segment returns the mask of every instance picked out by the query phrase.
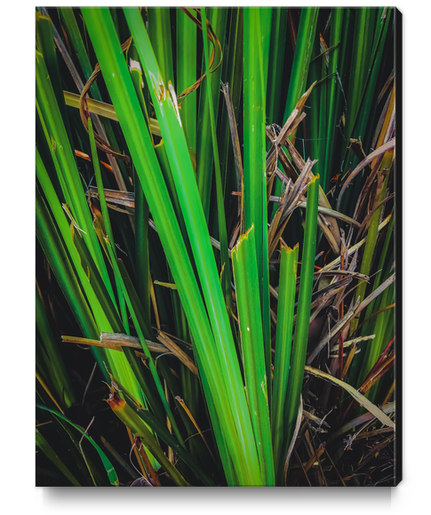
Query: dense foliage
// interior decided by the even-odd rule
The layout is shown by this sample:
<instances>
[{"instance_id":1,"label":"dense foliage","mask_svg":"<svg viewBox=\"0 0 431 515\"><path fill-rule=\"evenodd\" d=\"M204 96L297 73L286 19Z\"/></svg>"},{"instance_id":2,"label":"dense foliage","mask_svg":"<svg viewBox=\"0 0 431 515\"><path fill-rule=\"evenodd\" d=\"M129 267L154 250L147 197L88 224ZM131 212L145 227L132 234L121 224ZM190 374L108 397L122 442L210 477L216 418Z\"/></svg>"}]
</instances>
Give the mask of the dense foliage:
<instances>
[{"instance_id":1,"label":"dense foliage","mask_svg":"<svg viewBox=\"0 0 431 515\"><path fill-rule=\"evenodd\" d=\"M124 8L61 8L36 10L36 45L37 415L37 483L52 485L263 485L392 485L395 481L395 195L396 59L397 11L389 8Z\"/></svg>"}]
</instances>

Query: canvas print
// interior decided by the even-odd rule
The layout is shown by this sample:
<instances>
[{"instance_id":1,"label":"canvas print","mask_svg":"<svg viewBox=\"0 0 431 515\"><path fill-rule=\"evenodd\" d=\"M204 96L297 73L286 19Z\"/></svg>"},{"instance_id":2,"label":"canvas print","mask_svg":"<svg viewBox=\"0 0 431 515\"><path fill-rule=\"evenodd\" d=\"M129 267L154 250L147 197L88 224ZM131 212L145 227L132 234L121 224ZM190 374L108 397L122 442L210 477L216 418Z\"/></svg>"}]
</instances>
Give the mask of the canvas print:
<instances>
[{"instance_id":1,"label":"canvas print","mask_svg":"<svg viewBox=\"0 0 431 515\"><path fill-rule=\"evenodd\" d=\"M36 8L35 31L36 117L36 486L207 487L224 486L335 487L396 486L401 479L400 332L400 282L396 280L400 254L400 167L401 15L394 7L212 7Z\"/></svg>"}]
</instances>

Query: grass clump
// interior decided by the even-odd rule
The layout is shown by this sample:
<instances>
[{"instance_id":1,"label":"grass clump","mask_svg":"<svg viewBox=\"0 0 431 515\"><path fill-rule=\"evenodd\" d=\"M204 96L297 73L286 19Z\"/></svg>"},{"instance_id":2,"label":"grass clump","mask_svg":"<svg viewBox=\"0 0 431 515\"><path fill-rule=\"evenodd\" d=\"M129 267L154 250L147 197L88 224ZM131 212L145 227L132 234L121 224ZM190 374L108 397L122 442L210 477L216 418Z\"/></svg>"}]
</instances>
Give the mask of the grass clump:
<instances>
[{"instance_id":1,"label":"grass clump","mask_svg":"<svg viewBox=\"0 0 431 515\"><path fill-rule=\"evenodd\" d=\"M37 329L37 408L38 484L182 486L370 485L394 484L395 396L395 308L394 192L396 77L394 45L398 14L394 9L306 8L216 8L39 8L36 13Z\"/></svg>"}]
</instances>

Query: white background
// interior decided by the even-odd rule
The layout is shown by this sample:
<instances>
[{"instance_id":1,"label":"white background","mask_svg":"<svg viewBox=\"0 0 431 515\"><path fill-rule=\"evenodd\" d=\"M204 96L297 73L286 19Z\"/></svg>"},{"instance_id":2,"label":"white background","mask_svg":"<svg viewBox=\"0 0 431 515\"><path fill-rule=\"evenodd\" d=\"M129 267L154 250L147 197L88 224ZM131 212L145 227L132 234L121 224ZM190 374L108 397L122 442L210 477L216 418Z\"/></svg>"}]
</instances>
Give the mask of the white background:
<instances>
[{"instance_id":1,"label":"white background","mask_svg":"<svg viewBox=\"0 0 431 515\"><path fill-rule=\"evenodd\" d=\"M35 118L34 87L34 5L29 2L3 2L1 9L1 137L0 186L1 284L0 377L3 399L0 405L0 479L3 513L70 514L148 513L153 510L162 515L168 511L184 513L257 513L298 512L360 514L426 512L429 498L429 415L430 345L429 261L430 257L430 157L431 143L429 135L430 105L431 10L428 3L402 0L395 4L404 15L403 24L403 191L403 289L403 482L395 489L124 489L35 489L34 442L34 331L35 327L34 306L35 238L34 197L35 172L34 165ZM359 5L354 3L330 1L322 5ZM366 6L381 6L382 2L367 1ZM292 6L317 5L313 3L293 2ZM181 5L176 2L160 2L156 5ZM94 1L87 5L110 5ZM262 4L253 2L240 5Z\"/></svg>"}]
</instances>

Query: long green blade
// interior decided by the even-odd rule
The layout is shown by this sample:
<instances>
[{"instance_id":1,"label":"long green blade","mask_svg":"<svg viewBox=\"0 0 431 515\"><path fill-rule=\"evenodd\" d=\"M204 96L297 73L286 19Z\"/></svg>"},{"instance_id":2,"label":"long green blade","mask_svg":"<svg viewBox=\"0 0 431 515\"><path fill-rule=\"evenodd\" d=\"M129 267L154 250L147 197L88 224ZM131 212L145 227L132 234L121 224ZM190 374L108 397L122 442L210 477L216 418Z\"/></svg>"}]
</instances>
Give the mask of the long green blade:
<instances>
[{"instance_id":1,"label":"long green blade","mask_svg":"<svg viewBox=\"0 0 431 515\"><path fill-rule=\"evenodd\" d=\"M315 176L309 184L307 192L307 204L305 224L304 243L302 254L302 262L300 274L300 285L298 301L296 324L294 338L291 371L289 381L289 402L287 426L288 443L293 435L297 416L303 379L306 354L307 350L311 304L314 276L314 268L317 233L318 199L319 193L319 176Z\"/></svg>"},{"instance_id":2,"label":"long green blade","mask_svg":"<svg viewBox=\"0 0 431 515\"><path fill-rule=\"evenodd\" d=\"M255 229L253 225L241 239L232 251L232 258L236 289L239 325L241 337L245 382L249 407L264 483L268 486L274 486L274 471L269 412L267 375L265 367L263 333L259 305L259 284L256 258Z\"/></svg>"},{"instance_id":3,"label":"long green blade","mask_svg":"<svg viewBox=\"0 0 431 515\"><path fill-rule=\"evenodd\" d=\"M268 378L270 378L271 363L270 336L268 238L267 215L266 161L265 138L265 106L266 78L267 72L261 43L261 22L259 9L254 8L244 8L244 129L244 218L246 227L255 226L255 234L256 256L257 261L265 353L265 364Z\"/></svg>"},{"instance_id":4,"label":"long green blade","mask_svg":"<svg viewBox=\"0 0 431 515\"><path fill-rule=\"evenodd\" d=\"M292 349L293 322L296 287L296 273L299 247L297 244L294 249L287 248L283 246L281 250L280 276L277 315L276 343L275 347L274 368L273 395L271 426L273 441L275 469L277 479L281 478L284 465L284 457L282 452L286 444L286 415L290 399L288 395L288 385L290 374L291 353Z\"/></svg>"}]
</instances>

